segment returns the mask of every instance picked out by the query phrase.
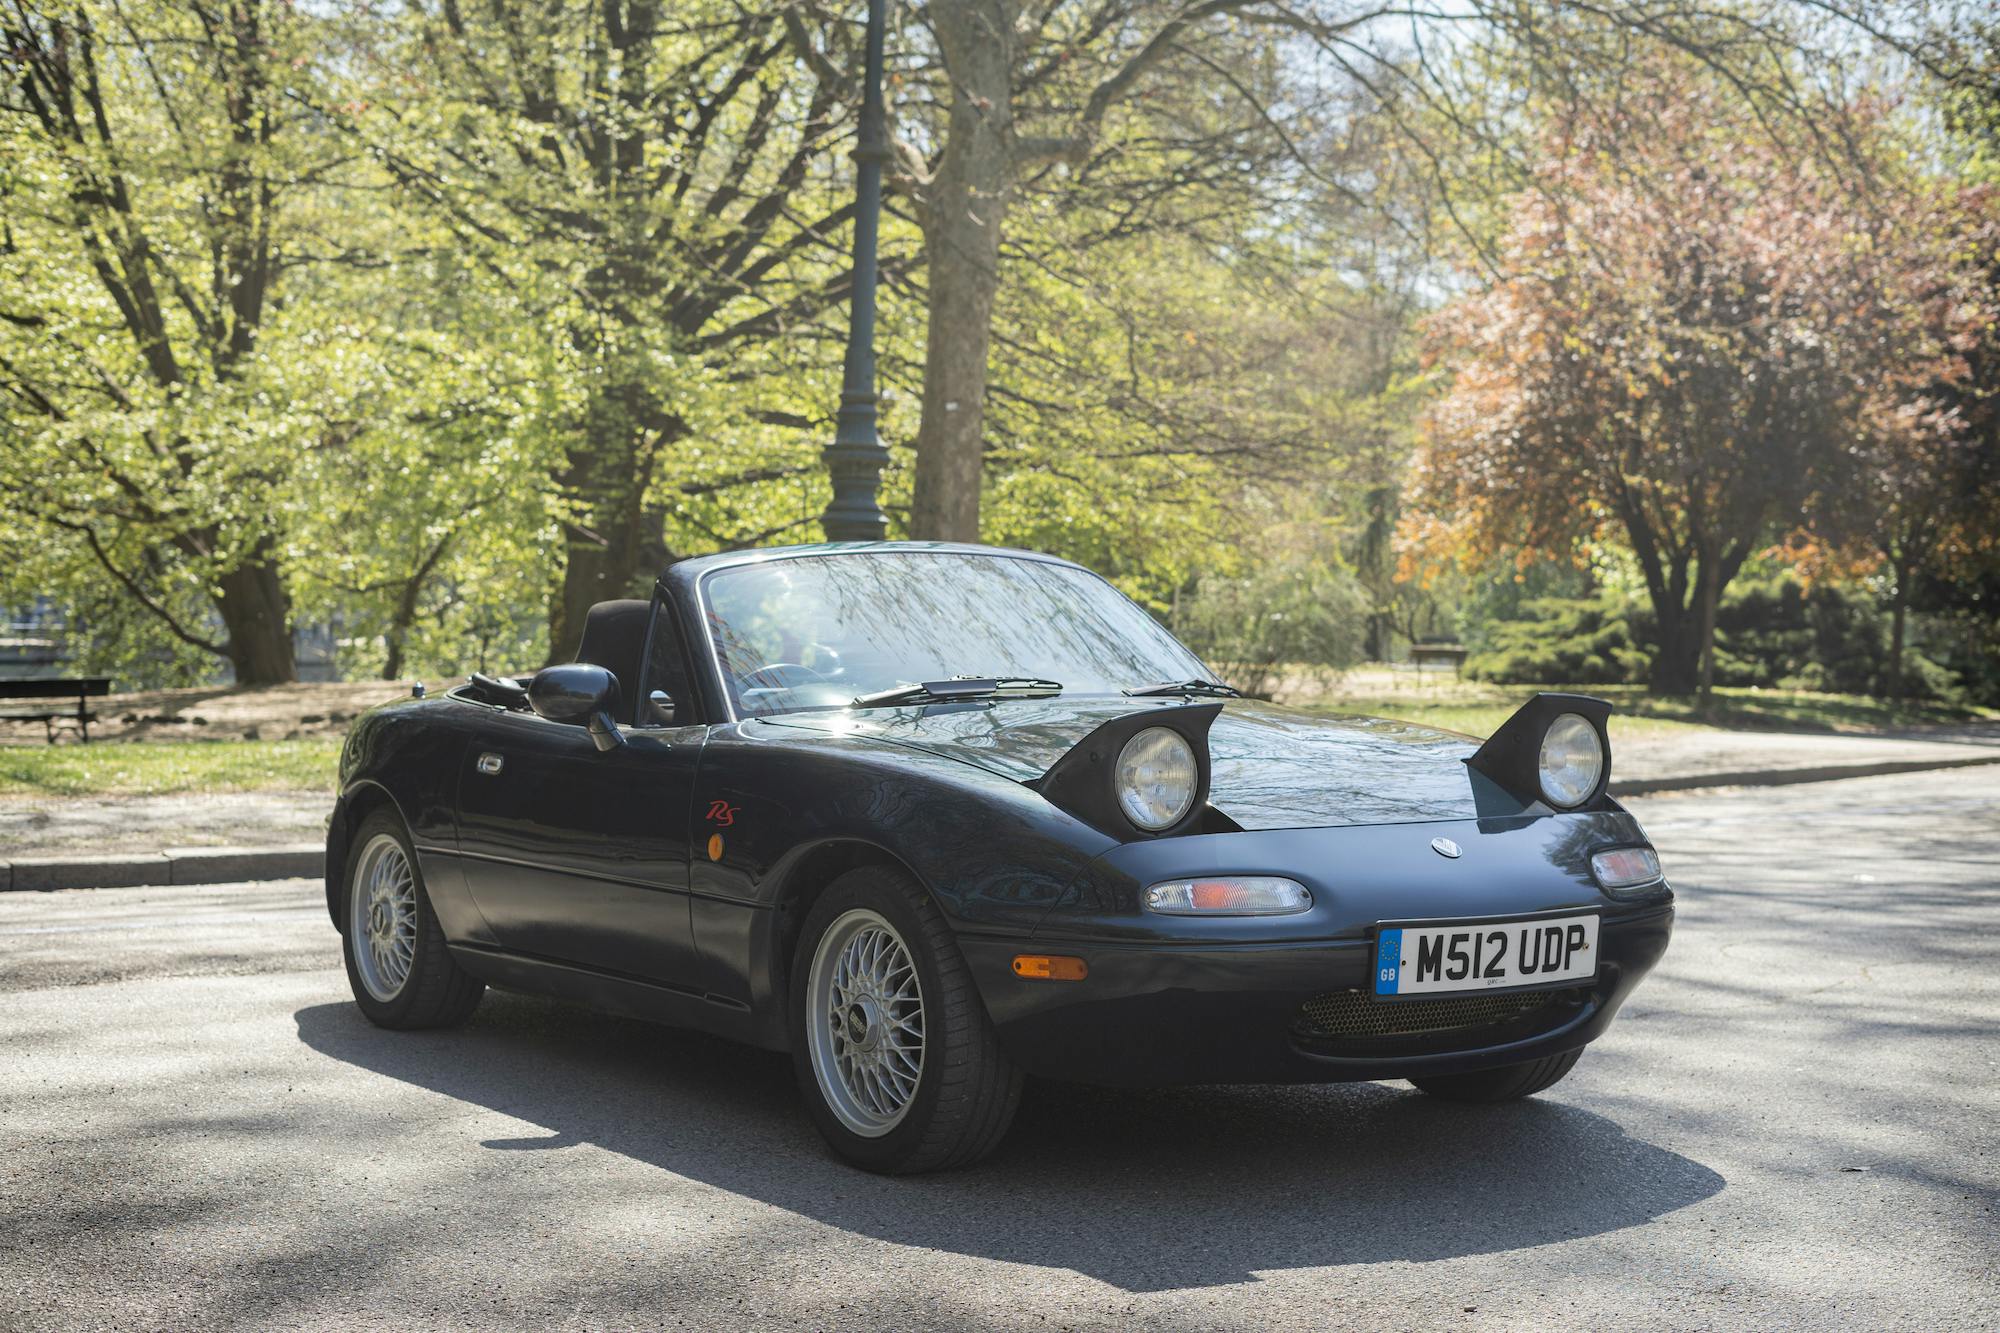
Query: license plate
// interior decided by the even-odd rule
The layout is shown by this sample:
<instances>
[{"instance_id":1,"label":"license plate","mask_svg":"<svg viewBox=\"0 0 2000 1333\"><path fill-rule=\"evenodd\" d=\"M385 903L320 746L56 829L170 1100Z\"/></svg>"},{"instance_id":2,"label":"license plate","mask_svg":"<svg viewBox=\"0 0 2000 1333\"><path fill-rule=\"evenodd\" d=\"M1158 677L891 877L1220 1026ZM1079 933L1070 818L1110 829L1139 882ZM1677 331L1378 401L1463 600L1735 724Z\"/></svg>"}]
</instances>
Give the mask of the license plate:
<instances>
[{"instance_id":1,"label":"license plate","mask_svg":"<svg viewBox=\"0 0 2000 1333\"><path fill-rule=\"evenodd\" d=\"M1597 970L1598 915L1585 914L1520 921L1455 923L1433 926L1385 926L1379 930L1374 994L1385 996L1477 991L1593 978Z\"/></svg>"}]
</instances>

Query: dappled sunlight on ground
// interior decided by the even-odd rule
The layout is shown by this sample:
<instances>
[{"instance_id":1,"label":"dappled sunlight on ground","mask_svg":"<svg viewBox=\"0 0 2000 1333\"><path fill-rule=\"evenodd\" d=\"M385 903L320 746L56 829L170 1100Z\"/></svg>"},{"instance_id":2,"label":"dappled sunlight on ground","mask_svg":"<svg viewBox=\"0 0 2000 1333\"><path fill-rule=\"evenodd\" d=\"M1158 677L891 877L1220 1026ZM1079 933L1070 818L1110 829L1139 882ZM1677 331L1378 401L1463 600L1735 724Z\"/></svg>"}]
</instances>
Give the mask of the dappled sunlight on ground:
<instances>
[{"instance_id":1,"label":"dappled sunlight on ground","mask_svg":"<svg viewBox=\"0 0 2000 1333\"><path fill-rule=\"evenodd\" d=\"M465 1029L410 1035L371 1028L347 1000L319 885L19 896L0 901L0 959L20 985L7 996L0 1084L1 1225L22 1242L0 1253L0 1287L53 1318L153 1324L378 1323L954 1326L1468 1324L1601 1327L1642 1318L1649 1324L1978 1327L2000 1296L1992 1260L2000 1187L2000 1101L1999 770L1977 770L1635 801L1679 890L1680 927L1666 959L1568 1079L1534 1101L1484 1110L1433 1102L1398 1084L1134 1091L1034 1085L1000 1154L973 1170L891 1181L836 1164L802 1116L787 1059L536 999L492 994ZM212 975L231 957L260 964L247 975Z\"/></svg>"}]
</instances>

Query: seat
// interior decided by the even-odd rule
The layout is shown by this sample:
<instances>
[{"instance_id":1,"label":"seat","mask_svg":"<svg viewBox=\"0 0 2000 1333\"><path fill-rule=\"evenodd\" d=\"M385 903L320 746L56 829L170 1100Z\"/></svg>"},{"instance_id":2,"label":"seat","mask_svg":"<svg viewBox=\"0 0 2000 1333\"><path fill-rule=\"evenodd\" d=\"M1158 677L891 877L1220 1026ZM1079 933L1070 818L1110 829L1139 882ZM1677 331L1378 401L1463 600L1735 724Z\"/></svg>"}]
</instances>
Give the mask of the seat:
<instances>
[{"instance_id":1,"label":"seat","mask_svg":"<svg viewBox=\"0 0 2000 1333\"><path fill-rule=\"evenodd\" d=\"M596 603L588 611L575 661L607 668L617 678L620 688L620 701L615 721L630 725L637 715L642 662L650 614L650 602L638 599L623 599Z\"/></svg>"}]
</instances>

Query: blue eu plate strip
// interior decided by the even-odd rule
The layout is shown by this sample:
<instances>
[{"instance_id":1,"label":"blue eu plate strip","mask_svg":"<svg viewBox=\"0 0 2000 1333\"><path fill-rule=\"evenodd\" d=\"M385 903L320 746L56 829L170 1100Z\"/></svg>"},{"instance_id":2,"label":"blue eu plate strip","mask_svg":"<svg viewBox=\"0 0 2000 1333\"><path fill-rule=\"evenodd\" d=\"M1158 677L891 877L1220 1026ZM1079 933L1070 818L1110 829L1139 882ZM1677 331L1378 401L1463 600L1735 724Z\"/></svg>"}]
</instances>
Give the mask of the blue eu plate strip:
<instances>
[{"instance_id":1,"label":"blue eu plate strip","mask_svg":"<svg viewBox=\"0 0 2000 1333\"><path fill-rule=\"evenodd\" d=\"M1380 931L1378 942L1377 965L1375 993L1379 995L1393 995L1398 994L1402 932L1399 928Z\"/></svg>"}]
</instances>

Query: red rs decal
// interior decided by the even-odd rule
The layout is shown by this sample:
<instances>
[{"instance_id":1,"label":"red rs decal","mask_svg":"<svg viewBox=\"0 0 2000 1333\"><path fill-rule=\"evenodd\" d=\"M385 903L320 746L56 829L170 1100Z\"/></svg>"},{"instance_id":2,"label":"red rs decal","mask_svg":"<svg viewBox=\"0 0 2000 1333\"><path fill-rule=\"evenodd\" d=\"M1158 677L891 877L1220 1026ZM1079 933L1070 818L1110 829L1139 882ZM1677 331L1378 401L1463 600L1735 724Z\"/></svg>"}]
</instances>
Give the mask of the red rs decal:
<instances>
[{"instance_id":1,"label":"red rs decal","mask_svg":"<svg viewBox=\"0 0 2000 1333\"><path fill-rule=\"evenodd\" d=\"M723 826L733 825L738 808L721 799L710 803L706 817L708 821Z\"/></svg>"}]
</instances>

